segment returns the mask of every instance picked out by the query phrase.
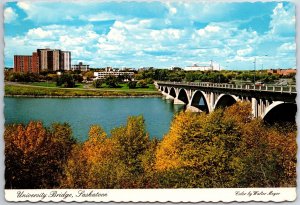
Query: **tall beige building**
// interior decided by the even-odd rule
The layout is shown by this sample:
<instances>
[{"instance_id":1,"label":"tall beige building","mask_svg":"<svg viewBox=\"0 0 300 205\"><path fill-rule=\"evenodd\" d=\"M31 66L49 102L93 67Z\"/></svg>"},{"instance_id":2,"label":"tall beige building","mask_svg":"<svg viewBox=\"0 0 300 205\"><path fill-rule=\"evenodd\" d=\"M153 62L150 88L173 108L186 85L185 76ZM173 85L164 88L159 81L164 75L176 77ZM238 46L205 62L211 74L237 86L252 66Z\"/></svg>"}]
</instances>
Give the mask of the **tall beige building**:
<instances>
[{"instance_id":1,"label":"tall beige building","mask_svg":"<svg viewBox=\"0 0 300 205\"><path fill-rule=\"evenodd\" d=\"M69 51L61 51L61 55L60 55L61 57L60 62L62 71L63 70L71 70L71 52Z\"/></svg>"},{"instance_id":2,"label":"tall beige building","mask_svg":"<svg viewBox=\"0 0 300 205\"><path fill-rule=\"evenodd\" d=\"M50 51L50 49L48 48L44 49L37 49L37 52L39 57L39 61L40 71L45 71L49 70L48 65L48 57L49 59L48 51Z\"/></svg>"},{"instance_id":3,"label":"tall beige building","mask_svg":"<svg viewBox=\"0 0 300 205\"><path fill-rule=\"evenodd\" d=\"M57 71L63 68L60 67L60 55L61 51L59 50L53 50L49 52L52 52L52 57L53 55L52 59L52 63L49 64L52 64L52 69L53 71Z\"/></svg>"},{"instance_id":4,"label":"tall beige building","mask_svg":"<svg viewBox=\"0 0 300 205\"><path fill-rule=\"evenodd\" d=\"M39 71L50 71L67 70L71 70L71 52L69 51L62 51L58 49L52 49L46 48L44 49L37 49L37 52L39 60Z\"/></svg>"}]
</instances>

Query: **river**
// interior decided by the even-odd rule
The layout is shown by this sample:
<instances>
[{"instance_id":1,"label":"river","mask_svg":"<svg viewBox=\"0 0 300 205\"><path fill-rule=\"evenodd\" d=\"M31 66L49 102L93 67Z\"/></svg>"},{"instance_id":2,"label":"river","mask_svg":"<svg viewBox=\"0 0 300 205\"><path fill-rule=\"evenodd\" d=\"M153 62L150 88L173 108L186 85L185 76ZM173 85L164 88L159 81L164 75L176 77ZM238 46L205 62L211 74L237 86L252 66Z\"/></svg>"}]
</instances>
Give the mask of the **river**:
<instances>
[{"instance_id":1,"label":"river","mask_svg":"<svg viewBox=\"0 0 300 205\"><path fill-rule=\"evenodd\" d=\"M174 114L183 109L182 105L174 105L169 101L159 97L135 98L23 98L5 97L4 100L5 105L4 112L6 124L13 123L22 123L26 124L32 120L40 120L47 126L54 122L66 122L70 124L73 131L74 137L81 141L83 141L87 139L89 127L94 124L101 125L105 131L109 134L111 129L126 123L127 117L130 116L143 115L145 120L146 128L150 135L150 137L156 137L160 139L169 131L170 124Z\"/></svg>"}]
</instances>

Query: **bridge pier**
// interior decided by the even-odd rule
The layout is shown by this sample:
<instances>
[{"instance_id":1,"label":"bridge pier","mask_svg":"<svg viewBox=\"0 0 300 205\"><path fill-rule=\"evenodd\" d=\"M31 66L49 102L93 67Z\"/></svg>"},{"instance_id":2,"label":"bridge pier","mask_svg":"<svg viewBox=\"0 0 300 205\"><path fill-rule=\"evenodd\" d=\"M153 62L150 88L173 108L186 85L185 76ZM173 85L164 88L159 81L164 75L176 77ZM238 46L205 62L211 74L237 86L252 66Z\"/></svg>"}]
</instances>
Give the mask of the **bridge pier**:
<instances>
[{"instance_id":1,"label":"bridge pier","mask_svg":"<svg viewBox=\"0 0 300 205\"><path fill-rule=\"evenodd\" d=\"M189 104L188 104L186 108L187 111L194 112L204 112L202 110L196 107Z\"/></svg>"},{"instance_id":2,"label":"bridge pier","mask_svg":"<svg viewBox=\"0 0 300 205\"><path fill-rule=\"evenodd\" d=\"M252 114L254 118L257 118L258 116L258 106L257 99L255 98L251 98L252 110Z\"/></svg>"},{"instance_id":3,"label":"bridge pier","mask_svg":"<svg viewBox=\"0 0 300 205\"><path fill-rule=\"evenodd\" d=\"M182 105L186 104L186 103L182 101L177 98L174 98L174 104Z\"/></svg>"},{"instance_id":4,"label":"bridge pier","mask_svg":"<svg viewBox=\"0 0 300 205\"><path fill-rule=\"evenodd\" d=\"M170 100L174 100L174 97L167 93L163 91L162 92L162 93L165 99Z\"/></svg>"}]
</instances>

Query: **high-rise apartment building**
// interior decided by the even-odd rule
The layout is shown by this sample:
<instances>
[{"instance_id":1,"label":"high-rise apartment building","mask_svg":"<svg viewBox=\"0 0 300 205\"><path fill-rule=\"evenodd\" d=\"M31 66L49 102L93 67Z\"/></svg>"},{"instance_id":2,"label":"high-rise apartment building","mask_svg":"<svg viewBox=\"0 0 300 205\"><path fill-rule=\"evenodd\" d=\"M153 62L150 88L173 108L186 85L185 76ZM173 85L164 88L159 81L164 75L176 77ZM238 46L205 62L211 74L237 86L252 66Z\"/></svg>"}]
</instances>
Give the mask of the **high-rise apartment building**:
<instances>
[{"instance_id":1,"label":"high-rise apartment building","mask_svg":"<svg viewBox=\"0 0 300 205\"><path fill-rule=\"evenodd\" d=\"M14 67L13 71L16 72L32 72L32 56L24 55L15 55L14 58Z\"/></svg>"},{"instance_id":2,"label":"high-rise apartment building","mask_svg":"<svg viewBox=\"0 0 300 205\"><path fill-rule=\"evenodd\" d=\"M71 70L71 52L69 51L61 51L61 57L60 61L61 59L60 65L61 63L61 69L64 70Z\"/></svg>"},{"instance_id":3,"label":"high-rise apartment building","mask_svg":"<svg viewBox=\"0 0 300 205\"><path fill-rule=\"evenodd\" d=\"M52 70L55 71L62 70L61 63L60 65L61 60L60 62L61 51L59 50L53 50L49 52L52 52Z\"/></svg>"},{"instance_id":4,"label":"high-rise apartment building","mask_svg":"<svg viewBox=\"0 0 300 205\"><path fill-rule=\"evenodd\" d=\"M58 49L52 49L47 48L43 49L37 49L37 52L33 52L31 56L25 56L15 55L14 58L14 72L27 72L38 73L42 71L50 71L67 70L71 70L71 52L69 51L62 51Z\"/></svg>"},{"instance_id":5,"label":"high-rise apartment building","mask_svg":"<svg viewBox=\"0 0 300 205\"><path fill-rule=\"evenodd\" d=\"M39 63L39 57L37 52L33 52L32 55L32 62L31 60L32 66L32 72L35 73L39 73L39 66L40 68Z\"/></svg>"},{"instance_id":6,"label":"high-rise apartment building","mask_svg":"<svg viewBox=\"0 0 300 205\"><path fill-rule=\"evenodd\" d=\"M47 48L45 49L37 49L37 51L39 58L39 67L40 65L39 70L42 71L47 71L48 69L48 51L49 51L51 50Z\"/></svg>"}]
</instances>

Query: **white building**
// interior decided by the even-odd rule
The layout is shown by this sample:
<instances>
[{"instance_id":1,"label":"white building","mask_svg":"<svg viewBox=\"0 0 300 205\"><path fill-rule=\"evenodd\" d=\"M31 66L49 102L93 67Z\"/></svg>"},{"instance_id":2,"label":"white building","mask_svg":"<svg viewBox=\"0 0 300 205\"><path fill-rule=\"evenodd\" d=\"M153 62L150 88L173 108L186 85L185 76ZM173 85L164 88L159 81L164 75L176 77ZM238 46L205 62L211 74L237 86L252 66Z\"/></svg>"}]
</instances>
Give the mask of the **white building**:
<instances>
[{"instance_id":1,"label":"white building","mask_svg":"<svg viewBox=\"0 0 300 205\"><path fill-rule=\"evenodd\" d=\"M132 78L133 78L134 74L134 72L130 72L114 71L104 71L100 72L94 72L94 75L95 79L104 79L109 76L114 76L116 77L124 75L129 77Z\"/></svg>"},{"instance_id":2,"label":"white building","mask_svg":"<svg viewBox=\"0 0 300 205\"><path fill-rule=\"evenodd\" d=\"M205 66L200 65L202 66L200 66L196 64L195 64L191 66L187 66L183 69L186 71L209 71L214 70L214 69L213 65Z\"/></svg>"},{"instance_id":3,"label":"white building","mask_svg":"<svg viewBox=\"0 0 300 205\"><path fill-rule=\"evenodd\" d=\"M73 65L72 66L72 70L75 70L73 71L77 70L84 71L88 71L89 69L89 65L85 65L81 62L78 63L80 64L75 65L77 64Z\"/></svg>"}]
</instances>

